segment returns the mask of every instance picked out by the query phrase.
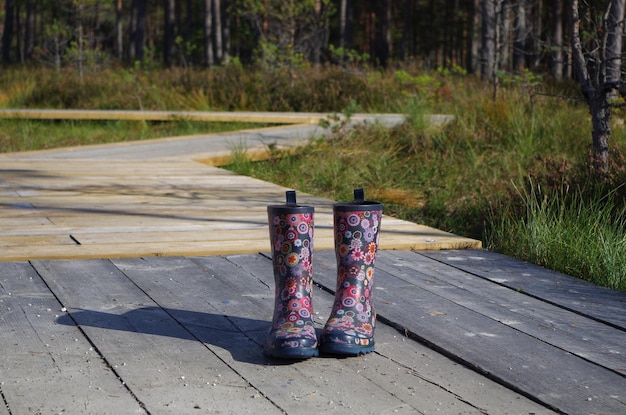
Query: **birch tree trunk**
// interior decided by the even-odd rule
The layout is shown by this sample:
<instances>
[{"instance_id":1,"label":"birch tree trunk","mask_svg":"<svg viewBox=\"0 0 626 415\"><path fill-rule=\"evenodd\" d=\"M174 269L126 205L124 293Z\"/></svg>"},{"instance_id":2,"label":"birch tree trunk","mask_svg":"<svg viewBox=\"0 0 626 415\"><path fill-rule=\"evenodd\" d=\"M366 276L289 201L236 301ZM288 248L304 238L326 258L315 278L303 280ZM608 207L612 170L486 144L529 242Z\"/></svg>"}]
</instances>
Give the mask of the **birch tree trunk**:
<instances>
[{"instance_id":1,"label":"birch tree trunk","mask_svg":"<svg viewBox=\"0 0 626 415\"><path fill-rule=\"evenodd\" d=\"M622 50L624 27L624 22L625 6L626 0L612 0L610 5L606 22L606 52L605 56L606 64L606 79L608 83L613 84L617 83L621 79L622 59ZM617 90L613 89L610 99L617 98Z\"/></svg>"},{"instance_id":2,"label":"birch tree trunk","mask_svg":"<svg viewBox=\"0 0 626 415\"><path fill-rule=\"evenodd\" d=\"M213 31L212 18L212 0L204 0L204 7L203 28L204 40L203 44L204 52L204 63L205 67L212 67L215 63L213 48L212 35Z\"/></svg>"},{"instance_id":3,"label":"birch tree trunk","mask_svg":"<svg viewBox=\"0 0 626 415\"><path fill-rule=\"evenodd\" d=\"M214 4L214 20L215 28L214 44L216 63L221 64L223 60L223 39L222 6L220 0L213 0Z\"/></svg>"},{"instance_id":4,"label":"birch tree trunk","mask_svg":"<svg viewBox=\"0 0 626 415\"><path fill-rule=\"evenodd\" d=\"M496 33L497 29L496 8L496 4L497 0L483 0L482 5L482 31L481 42L482 46L481 51L481 78L484 80L492 80L495 75L496 53Z\"/></svg>"},{"instance_id":5,"label":"birch tree trunk","mask_svg":"<svg viewBox=\"0 0 626 415\"><path fill-rule=\"evenodd\" d=\"M528 0L517 0L515 7L514 41L513 44L513 71L520 71L527 67L528 45L528 41L529 29L527 11L528 9L527 4Z\"/></svg>"},{"instance_id":6,"label":"birch tree trunk","mask_svg":"<svg viewBox=\"0 0 626 415\"><path fill-rule=\"evenodd\" d=\"M482 0L472 0L472 3L470 17L471 21L470 26L471 29L468 38L468 52L469 54L467 68L470 73L476 73L480 70L481 54L481 20L482 8L481 10Z\"/></svg>"},{"instance_id":7,"label":"birch tree trunk","mask_svg":"<svg viewBox=\"0 0 626 415\"><path fill-rule=\"evenodd\" d=\"M115 24L115 56L119 59L123 59L123 15L122 0L114 0L115 2L116 19Z\"/></svg>"}]
</instances>

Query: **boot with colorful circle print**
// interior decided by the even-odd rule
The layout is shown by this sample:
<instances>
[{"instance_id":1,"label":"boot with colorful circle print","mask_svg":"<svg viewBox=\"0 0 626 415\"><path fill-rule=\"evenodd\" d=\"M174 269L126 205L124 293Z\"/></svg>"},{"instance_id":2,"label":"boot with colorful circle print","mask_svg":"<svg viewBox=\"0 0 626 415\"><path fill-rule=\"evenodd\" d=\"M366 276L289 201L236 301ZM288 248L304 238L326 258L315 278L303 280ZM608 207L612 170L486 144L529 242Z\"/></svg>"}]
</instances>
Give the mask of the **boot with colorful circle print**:
<instances>
[{"instance_id":1,"label":"boot with colorful circle print","mask_svg":"<svg viewBox=\"0 0 626 415\"><path fill-rule=\"evenodd\" d=\"M291 359L304 359L318 355L318 344L312 314L312 295L313 218L314 208L309 206L296 205L296 191L287 191L286 196L286 204L267 206L275 286L275 303L272 324L264 346L264 353L269 357Z\"/></svg>"},{"instance_id":2,"label":"boot with colorful circle print","mask_svg":"<svg viewBox=\"0 0 626 415\"><path fill-rule=\"evenodd\" d=\"M337 284L334 303L331 314L320 336L320 352L326 354L349 356L356 356L374 351L374 328L376 316L372 301L374 277L374 265L377 252L383 205L379 202L365 201L363 189L354 190L355 200L349 203L338 203L333 206L335 246L337 265Z\"/></svg>"}]
</instances>

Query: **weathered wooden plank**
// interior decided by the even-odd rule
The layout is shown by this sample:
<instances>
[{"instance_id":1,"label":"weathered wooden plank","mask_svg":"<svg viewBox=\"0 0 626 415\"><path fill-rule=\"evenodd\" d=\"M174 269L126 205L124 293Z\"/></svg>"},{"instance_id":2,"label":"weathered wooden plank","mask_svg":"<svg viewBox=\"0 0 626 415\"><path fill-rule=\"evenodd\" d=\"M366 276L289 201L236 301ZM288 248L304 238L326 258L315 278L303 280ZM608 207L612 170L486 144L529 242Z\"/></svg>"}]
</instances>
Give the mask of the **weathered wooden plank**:
<instances>
[{"instance_id":1,"label":"weathered wooden plank","mask_svg":"<svg viewBox=\"0 0 626 415\"><path fill-rule=\"evenodd\" d=\"M8 261L31 258L36 259L82 259L150 256L203 255L214 255L238 253L256 253L262 250L267 250L267 240L258 239L257 243L253 240L245 242L240 241L208 241L201 243L196 241L190 242L172 242L160 241L143 244L131 243L119 243L92 245L77 245L69 250L67 245L57 245L22 247L7 247L2 249L2 261Z\"/></svg>"},{"instance_id":2,"label":"weathered wooden plank","mask_svg":"<svg viewBox=\"0 0 626 415\"><path fill-rule=\"evenodd\" d=\"M257 253L268 249L268 235L265 212L256 217L238 217L219 219L183 217L170 218L137 212L135 216L127 216L93 212L76 216L63 214L47 214L56 230L25 227L8 231L11 241L0 253L1 260L92 258L107 258L137 256L218 255L240 253ZM425 227L406 222L403 232L381 231L386 240L380 249L429 249L433 246L429 241L419 242ZM333 249L334 241L330 225L316 226L316 246L320 249ZM465 243L452 235L446 243L446 247L456 247ZM47 245L30 244L38 236L49 241ZM190 232L172 232L183 227L190 227ZM243 244L241 234L246 234ZM51 236L56 234L57 242Z\"/></svg>"},{"instance_id":3,"label":"weathered wooden plank","mask_svg":"<svg viewBox=\"0 0 626 415\"><path fill-rule=\"evenodd\" d=\"M2 391L2 385L0 385L0 415L12 415L8 412L8 408L4 401L4 399Z\"/></svg>"},{"instance_id":4,"label":"weathered wooden plank","mask_svg":"<svg viewBox=\"0 0 626 415\"><path fill-rule=\"evenodd\" d=\"M494 379L565 413L582 414L606 412L611 413L620 413L626 410L624 395L626 388L626 379L618 374L579 358L569 353L486 317L424 288L377 269L376 274L376 303L378 312L382 319L404 329L414 337L490 376ZM321 252L316 255L317 270L335 269L334 252ZM319 282L328 288L334 290L335 280L322 271L317 273ZM393 255L393 251L381 251L379 255Z\"/></svg>"},{"instance_id":5,"label":"weathered wooden plank","mask_svg":"<svg viewBox=\"0 0 626 415\"><path fill-rule=\"evenodd\" d=\"M7 160L6 169L0 170L1 187L13 196L0 196L0 233L11 237L10 249L0 250L0 260L79 258L107 258L130 255L133 250L135 256L158 255L213 255L256 252L267 249L267 230L266 205L284 203L284 188L273 184L237 175L185 159L165 162L152 160L131 162L120 160L51 160L42 155L35 164L32 159ZM430 249L480 247L480 242L386 216L381 234L383 242L380 249ZM316 206L316 246L322 249L333 249L331 200L301 195L298 202ZM203 224L206 234L181 233L168 235L176 227L192 227ZM246 237L252 240L247 244L228 243L238 232L246 230ZM38 239L50 241L47 250L32 242ZM62 243L47 238L54 234ZM66 243L69 239L77 244Z\"/></svg>"},{"instance_id":6,"label":"weathered wooden plank","mask_svg":"<svg viewBox=\"0 0 626 415\"><path fill-rule=\"evenodd\" d=\"M31 227L44 228L51 225L51 222L46 218L41 218L37 217L33 218L15 218L12 217L8 218L0 218L0 230L6 229L10 229Z\"/></svg>"},{"instance_id":7,"label":"weathered wooden plank","mask_svg":"<svg viewBox=\"0 0 626 415\"><path fill-rule=\"evenodd\" d=\"M49 109L0 109L0 118L15 119L42 119L99 120L156 121L175 121L179 120L213 122L243 122L277 124L319 124L321 120L328 120L329 115L325 113L285 112L252 112L248 111L234 112L210 111L156 111L134 110L71 110ZM404 122L405 118L404 114L352 114L350 124L361 123L379 123L385 126L393 126ZM455 116L446 114L432 114L427 116L430 123L434 125L441 125L452 121ZM333 116L343 117L340 113Z\"/></svg>"},{"instance_id":8,"label":"weathered wooden plank","mask_svg":"<svg viewBox=\"0 0 626 415\"><path fill-rule=\"evenodd\" d=\"M444 298L489 318L532 336L554 346L626 376L626 333L622 331L540 300L481 278L477 278L457 269L443 265L439 262L414 252L396 251L392 256L382 255L377 263L378 268Z\"/></svg>"},{"instance_id":9,"label":"weathered wooden plank","mask_svg":"<svg viewBox=\"0 0 626 415\"><path fill-rule=\"evenodd\" d=\"M233 412L232 403L237 401L237 409L244 412L278 413L276 406L262 396L226 364L170 316L170 311L161 308L111 263L103 260L86 260L82 261L36 261L32 264L67 309L69 314L116 371L125 384L150 413L189 413L199 409L221 412ZM65 318L60 320L61 325L69 321Z\"/></svg>"},{"instance_id":10,"label":"weathered wooden plank","mask_svg":"<svg viewBox=\"0 0 626 415\"><path fill-rule=\"evenodd\" d=\"M0 263L0 362L0 390L10 412L14 414L89 413L109 414L132 413L146 413L116 375L74 324L57 324L56 320L63 314L62 306L44 284L32 267L27 262L11 263ZM0 399L0 406L4 407L4 402Z\"/></svg>"},{"instance_id":11,"label":"weathered wooden plank","mask_svg":"<svg viewBox=\"0 0 626 415\"><path fill-rule=\"evenodd\" d=\"M376 353L357 359L348 359L342 360L347 367L425 413L463 413L478 410L482 413L551 413L553 412L457 363L406 337L393 328L379 322L376 333ZM265 285L273 287L273 276L270 262L267 255L230 255L227 259L259 280ZM324 324L332 308L333 296L324 291L320 292L316 291L313 301L315 307L314 312L320 326ZM314 270L314 275L324 271L331 280L337 275L334 269ZM458 401L470 406L467 410Z\"/></svg>"},{"instance_id":12,"label":"weathered wooden plank","mask_svg":"<svg viewBox=\"0 0 626 415\"><path fill-rule=\"evenodd\" d=\"M12 235L2 235L0 238L0 248L11 247L23 247L24 245L33 246L63 245L76 245L76 242L68 235L18 235L20 236Z\"/></svg>"},{"instance_id":13,"label":"weathered wooden plank","mask_svg":"<svg viewBox=\"0 0 626 415\"><path fill-rule=\"evenodd\" d=\"M455 251L451 252L445 251L428 253L424 255L478 276L513 289L522 291L527 294L558 305L562 307L626 330L626 294L604 288L580 279L575 278L492 252L482 250L480 251Z\"/></svg>"},{"instance_id":14,"label":"weathered wooden plank","mask_svg":"<svg viewBox=\"0 0 626 415\"><path fill-rule=\"evenodd\" d=\"M223 258L213 257L200 260L201 266L185 258L147 258L143 260L132 259L115 261L118 267L143 289L157 296L156 301L170 311L200 339L209 345L212 350L265 395L270 397L286 413L302 412L307 413L327 408L334 412L341 405L357 412L368 410L378 412L396 409L405 409L404 403L361 377L345 371L340 361L330 362L322 367L315 358L295 365L276 365L262 354L261 347L268 329L273 307L273 290ZM213 316L223 316L234 324L241 332L227 340L225 333L217 334L202 322L203 318L212 321ZM190 321L187 315L188 310L201 316Z\"/></svg>"},{"instance_id":15,"label":"weathered wooden plank","mask_svg":"<svg viewBox=\"0 0 626 415\"><path fill-rule=\"evenodd\" d=\"M128 110L69 110L47 109L0 109L0 117L10 119L39 119L62 120L114 120L137 121L175 121L179 120L213 122L240 122L263 123L294 124L317 124L321 119L325 119L328 115L311 113L286 113L264 112L208 112L186 111L150 111Z\"/></svg>"},{"instance_id":16,"label":"weathered wooden plank","mask_svg":"<svg viewBox=\"0 0 626 415\"><path fill-rule=\"evenodd\" d=\"M301 412L306 413L324 408L334 412L343 405L357 411L367 408L375 397L378 401L371 409L405 409L402 402L380 392L369 382L346 372L341 364L321 364L312 360L292 365L274 365L272 360L266 359L261 352L261 346L268 328L273 306L272 290L257 279L242 273L241 269L231 262L218 258L201 261L202 267L183 258L172 266L172 259L150 259L145 260L159 270L166 269L165 264L170 266L163 278L178 280L174 289L161 299L176 305L182 303L193 309L197 306L206 308L218 314L222 314L235 323L246 336L229 345L225 352L216 349L216 353L228 353L224 358L233 357L231 364L265 394L272 397L286 413ZM258 368L244 366L240 363L242 355L253 355L255 360L272 368L259 372ZM152 284L143 277L145 273L139 268L132 273L133 280L140 279L139 285ZM125 260L123 264L117 263L126 273L131 273L127 263L137 260ZM359 390L358 396L353 393L346 393L346 382L353 384L350 391ZM200 338L215 344L215 339L204 335ZM203 295L197 296L198 288L204 288ZM260 321L254 319L262 316L266 317Z\"/></svg>"}]
</instances>

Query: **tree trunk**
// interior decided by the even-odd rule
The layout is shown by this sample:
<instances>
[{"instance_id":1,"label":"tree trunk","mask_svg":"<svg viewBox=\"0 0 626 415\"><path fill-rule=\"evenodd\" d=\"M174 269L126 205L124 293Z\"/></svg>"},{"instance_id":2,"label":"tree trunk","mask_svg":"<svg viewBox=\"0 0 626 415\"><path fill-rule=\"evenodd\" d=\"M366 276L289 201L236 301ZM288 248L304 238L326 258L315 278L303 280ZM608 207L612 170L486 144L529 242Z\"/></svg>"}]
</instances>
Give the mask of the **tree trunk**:
<instances>
[{"instance_id":1,"label":"tree trunk","mask_svg":"<svg viewBox=\"0 0 626 415\"><path fill-rule=\"evenodd\" d=\"M341 62L342 66L344 64L347 56L346 51L352 47L351 41L352 21L352 0L341 0L339 14L339 47L342 51Z\"/></svg>"},{"instance_id":2,"label":"tree trunk","mask_svg":"<svg viewBox=\"0 0 626 415\"><path fill-rule=\"evenodd\" d=\"M13 35L13 31L15 8L14 0L5 0L5 12L4 25L2 39L2 62L6 64L11 63L11 55L10 51L12 43Z\"/></svg>"},{"instance_id":3,"label":"tree trunk","mask_svg":"<svg viewBox=\"0 0 626 415\"><path fill-rule=\"evenodd\" d=\"M115 0L116 19L115 26L115 54L118 59L122 59L123 55L123 17L122 0Z\"/></svg>"},{"instance_id":4,"label":"tree trunk","mask_svg":"<svg viewBox=\"0 0 626 415\"><path fill-rule=\"evenodd\" d=\"M601 178L605 177L609 169L609 140L611 136L611 128L610 124L611 112L608 99L609 95L603 91L595 91L588 101L592 120L592 167L597 176Z\"/></svg>"},{"instance_id":5,"label":"tree trunk","mask_svg":"<svg viewBox=\"0 0 626 415\"><path fill-rule=\"evenodd\" d=\"M552 0L552 51L551 55L552 59L551 72L553 77L558 80L563 78L563 4L563 0Z\"/></svg>"},{"instance_id":6,"label":"tree trunk","mask_svg":"<svg viewBox=\"0 0 626 415\"><path fill-rule=\"evenodd\" d=\"M482 31L481 66L481 78L484 80L491 80L495 77L496 53L496 32L497 28L496 9L496 2L499 0L483 0L482 5Z\"/></svg>"},{"instance_id":7,"label":"tree trunk","mask_svg":"<svg viewBox=\"0 0 626 415\"><path fill-rule=\"evenodd\" d=\"M136 0L137 5L135 19L136 17L135 34L135 59L142 62L144 55L145 36L146 20L146 4L147 0Z\"/></svg>"},{"instance_id":8,"label":"tree trunk","mask_svg":"<svg viewBox=\"0 0 626 415\"><path fill-rule=\"evenodd\" d=\"M481 5L481 0L472 0L471 4L470 19L470 34L468 37L468 48L469 52L467 67L468 72L472 74L479 71L481 59L481 29L480 31L481 23L481 16L482 12Z\"/></svg>"},{"instance_id":9,"label":"tree trunk","mask_svg":"<svg viewBox=\"0 0 626 415\"><path fill-rule=\"evenodd\" d=\"M606 81L611 84L616 83L621 79L621 75L622 57L621 59L622 50L624 26L625 0L612 0L610 6L606 22L606 51L605 55L606 67ZM612 96L615 98L618 97L614 88Z\"/></svg>"},{"instance_id":10,"label":"tree trunk","mask_svg":"<svg viewBox=\"0 0 626 415\"><path fill-rule=\"evenodd\" d=\"M324 28L322 5L321 0L315 0L315 6L313 10L314 15L310 46L311 51L310 55L310 59L311 63L315 66L319 66L320 62L322 45L324 38Z\"/></svg>"},{"instance_id":11,"label":"tree trunk","mask_svg":"<svg viewBox=\"0 0 626 415\"><path fill-rule=\"evenodd\" d=\"M221 16L222 26L222 39L221 43L222 53L222 62L225 63L229 61L230 53L230 20L229 7L228 0L221 0L222 10Z\"/></svg>"},{"instance_id":12,"label":"tree trunk","mask_svg":"<svg viewBox=\"0 0 626 415\"><path fill-rule=\"evenodd\" d=\"M24 40L24 59L27 61L31 59L33 54L35 39L35 27L36 5L36 0L28 0L26 6L26 16Z\"/></svg>"},{"instance_id":13,"label":"tree trunk","mask_svg":"<svg viewBox=\"0 0 626 415\"><path fill-rule=\"evenodd\" d=\"M204 50L204 64L206 67L210 67L214 65L214 58L212 36L213 31L212 24L212 0L204 0L204 11L203 26L204 40L203 44Z\"/></svg>"},{"instance_id":14,"label":"tree trunk","mask_svg":"<svg viewBox=\"0 0 626 415\"><path fill-rule=\"evenodd\" d=\"M346 45L346 40L345 42L346 37L347 5L347 0L341 0L340 4L339 17L339 48L344 49Z\"/></svg>"},{"instance_id":15,"label":"tree trunk","mask_svg":"<svg viewBox=\"0 0 626 415\"><path fill-rule=\"evenodd\" d=\"M377 0L377 6L375 28L376 33L375 37L376 49L376 59L381 67L386 68L390 54L390 36L391 0Z\"/></svg>"},{"instance_id":16,"label":"tree trunk","mask_svg":"<svg viewBox=\"0 0 626 415\"><path fill-rule=\"evenodd\" d=\"M515 7L515 20L513 49L513 70L519 72L527 67L528 53L529 55L528 44L528 36L529 34L527 10L527 0L517 0Z\"/></svg>"},{"instance_id":17,"label":"tree trunk","mask_svg":"<svg viewBox=\"0 0 626 415\"><path fill-rule=\"evenodd\" d=\"M578 6L578 0L572 0L571 7L571 36L573 64L584 96L588 105L592 120L592 167L598 178L604 178L608 170L609 158L608 145L611 134L610 123L611 112L608 100L610 89L608 89L602 74L604 64L593 57L587 58L580 37L580 20Z\"/></svg>"},{"instance_id":18,"label":"tree trunk","mask_svg":"<svg viewBox=\"0 0 626 415\"><path fill-rule=\"evenodd\" d=\"M21 35L22 31L20 16L21 17L20 5L21 6L19 1L15 3L14 17L15 15L14 30L16 39L15 40L15 48L16 54L19 58L20 63L24 63L24 56L23 52Z\"/></svg>"},{"instance_id":19,"label":"tree trunk","mask_svg":"<svg viewBox=\"0 0 626 415\"><path fill-rule=\"evenodd\" d=\"M175 0L164 0L164 26L163 49L163 62L166 67L171 67L174 55L175 39Z\"/></svg>"},{"instance_id":20,"label":"tree trunk","mask_svg":"<svg viewBox=\"0 0 626 415\"><path fill-rule=\"evenodd\" d=\"M497 27L498 31L497 37L497 53L498 67L506 70L510 70L511 66L509 62L510 52L509 42L512 23L512 15L511 11L512 7L510 0L502 0L499 9L496 13L499 18L497 19L498 23Z\"/></svg>"},{"instance_id":21,"label":"tree trunk","mask_svg":"<svg viewBox=\"0 0 626 415\"><path fill-rule=\"evenodd\" d=\"M409 52L409 43L411 28L410 30L412 11L412 0L404 0L403 9L403 13L402 26L403 28L400 48L399 55L400 60L404 61L408 58Z\"/></svg>"},{"instance_id":22,"label":"tree trunk","mask_svg":"<svg viewBox=\"0 0 626 415\"><path fill-rule=\"evenodd\" d=\"M131 9L129 19L129 38L128 59L130 63L134 63L136 59L136 48L137 26L137 17L136 19L138 4L139 0L131 0Z\"/></svg>"},{"instance_id":23,"label":"tree trunk","mask_svg":"<svg viewBox=\"0 0 626 415\"><path fill-rule=\"evenodd\" d=\"M84 4L84 0L80 0L76 5L76 28L75 30L77 41L76 40L78 50L77 55L77 63L78 67L79 79L82 83L84 74L84 37L83 20Z\"/></svg>"},{"instance_id":24,"label":"tree trunk","mask_svg":"<svg viewBox=\"0 0 626 415\"><path fill-rule=\"evenodd\" d=\"M220 0L213 0L214 34L213 42L215 54L215 59L217 64L221 64L223 57L222 19L222 6Z\"/></svg>"}]
</instances>

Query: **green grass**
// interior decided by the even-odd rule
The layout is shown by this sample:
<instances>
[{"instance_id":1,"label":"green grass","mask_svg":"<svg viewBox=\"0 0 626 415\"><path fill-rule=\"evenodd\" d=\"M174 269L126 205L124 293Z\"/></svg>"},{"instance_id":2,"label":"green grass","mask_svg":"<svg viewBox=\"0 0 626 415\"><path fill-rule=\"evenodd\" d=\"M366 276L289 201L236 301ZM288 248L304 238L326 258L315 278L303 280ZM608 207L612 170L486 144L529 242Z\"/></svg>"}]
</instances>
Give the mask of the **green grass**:
<instances>
[{"instance_id":1,"label":"green grass","mask_svg":"<svg viewBox=\"0 0 626 415\"><path fill-rule=\"evenodd\" d=\"M0 152L5 153L10 152L38 150L72 146L144 140L156 138L198 134L208 134L267 126L265 124L239 123L193 122L188 121L160 122L132 121L79 121L67 120L61 121L13 119L0 119Z\"/></svg>"},{"instance_id":2,"label":"green grass","mask_svg":"<svg viewBox=\"0 0 626 415\"><path fill-rule=\"evenodd\" d=\"M564 186L558 192L552 191L544 192L541 186L531 184L528 190L522 191L521 196L525 203L523 215L500 212L490 223L490 236L495 239L490 245L497 246L501 252L510 256L526 259L531 262L617 290L626 291L626 205L617 206L613 192L603 193L583 187L572 188Z\"/></svg>"}]
</instances>

